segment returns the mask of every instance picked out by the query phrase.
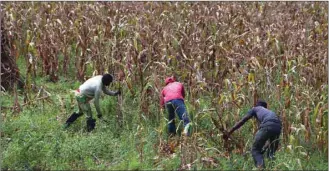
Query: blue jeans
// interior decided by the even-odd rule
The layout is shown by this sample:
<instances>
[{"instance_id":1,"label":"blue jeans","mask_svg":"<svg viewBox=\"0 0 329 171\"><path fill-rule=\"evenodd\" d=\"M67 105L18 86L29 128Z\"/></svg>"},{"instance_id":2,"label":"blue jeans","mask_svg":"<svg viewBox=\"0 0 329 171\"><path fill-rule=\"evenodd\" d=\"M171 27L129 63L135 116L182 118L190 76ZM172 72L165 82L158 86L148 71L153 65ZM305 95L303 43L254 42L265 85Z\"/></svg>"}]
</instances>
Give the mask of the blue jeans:
<instances>
[{"instance_id":1,"label":"blue jeans","mask_svg":"<svg viewBox=\"0 0 329 171\"><path fill-rule=\"evenodd\" d=\"M168 120L169 118L168 131L169 129L169 134L173 134L174 135L176 134L175 117L175 113L177 114L180 120L183 120L184 128L190 121L188 117L188 115L184 102L184 100L180 99L174 99L172 100L171 100L166 103L166 107L169 115Z\"/></svg>"}]
</instances>

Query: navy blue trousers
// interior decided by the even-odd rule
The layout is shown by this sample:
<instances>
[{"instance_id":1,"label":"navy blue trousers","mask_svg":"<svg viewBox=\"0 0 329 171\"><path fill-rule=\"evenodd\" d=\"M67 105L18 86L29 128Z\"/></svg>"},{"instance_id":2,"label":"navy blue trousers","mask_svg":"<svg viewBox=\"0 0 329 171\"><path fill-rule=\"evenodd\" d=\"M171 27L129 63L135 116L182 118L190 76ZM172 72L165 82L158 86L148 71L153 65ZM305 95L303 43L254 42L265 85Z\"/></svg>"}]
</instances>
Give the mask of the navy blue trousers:
<instances>
[{"instance_id":1,"label":"navy blue trousers","mask_svg":"<svg viewBox=\"0 0 329 171\"><path fill-rule=\"evenodd\" d=\"M177 114L180 120L184 120L183 121L184 126L187 125L190 121L188 117L188 114L185 105L184 100L180 99L176 99L166 102L166 106L168 113L169 117L168 118L169 122L168 127L169 134L171 134L175 135L176 133L175 118L175 114Z\"/></svg>"},{"instance_id":2,"label":"navy blue trousers","mask_svg":"<svg viewBox=\"0 0 329 171\"><path fill-rule=\"evenodd\" d=\"M268 142L269 140L270 145L267 150L267 155L270 159L274 158L275 153L278 148L279 142L279 137L281 133L281 125L279 124L271 124L273 125L263 127L258 130L255 136L254 141L252 147L252 151L251 151L255 164L256 168L257 167L265 168L265 165L263 155L263 148L267 140Z\"/></svg>"}]
</instances>

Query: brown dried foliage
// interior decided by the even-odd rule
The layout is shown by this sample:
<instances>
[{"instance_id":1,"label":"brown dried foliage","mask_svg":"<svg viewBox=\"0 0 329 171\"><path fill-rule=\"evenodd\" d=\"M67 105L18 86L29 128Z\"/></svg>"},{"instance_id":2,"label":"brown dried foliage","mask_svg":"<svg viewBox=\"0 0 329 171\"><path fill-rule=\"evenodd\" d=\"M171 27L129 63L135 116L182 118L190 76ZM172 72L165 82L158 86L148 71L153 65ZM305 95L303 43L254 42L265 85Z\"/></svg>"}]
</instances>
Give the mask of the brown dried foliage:
<instances>
[{"instance_id":1,"label":"brown dried foliage","mask_svg":"<svg viewBox=\"0 0 329 171\"><path fill-rule=\"evenodd\" d=\"M133 95L139 93L141 100L140 110L150 117L154 117L148 109L150 98L157 102L162 80L169 75L174 75L186 85L192 110L196 113L201 110L198 100L204 96L211 96L213 106L220 115L211 113L215 122L221 122L224 129L232 124L232 115L239 119L240 106L252 106L258 97L265 98L283 120L284 141L288 141L291 129L297 121L306 127L304 138L310 140L312 127L318 127L315 136L324 140L327 132L327 118L322 118L328 111L326 101L328 96L326 88L328 80L327 71L328 7L325 2L5 2L0 5L4 13L3 27L7 32L12 53L27 59L28 52L34 56L36 64L42 68L41 75L50 75L51 81L57 81L59 75L68 76L71 67L75 70L75 78L84 81L88 67L100 75L105 72L118 73L117 77ZM314 119L308 118L316 118L324 124L316 124ZM317 110L313 109L322 101ZM304 115L298 118L298 114Z\"/></svg>"}]
</instances>

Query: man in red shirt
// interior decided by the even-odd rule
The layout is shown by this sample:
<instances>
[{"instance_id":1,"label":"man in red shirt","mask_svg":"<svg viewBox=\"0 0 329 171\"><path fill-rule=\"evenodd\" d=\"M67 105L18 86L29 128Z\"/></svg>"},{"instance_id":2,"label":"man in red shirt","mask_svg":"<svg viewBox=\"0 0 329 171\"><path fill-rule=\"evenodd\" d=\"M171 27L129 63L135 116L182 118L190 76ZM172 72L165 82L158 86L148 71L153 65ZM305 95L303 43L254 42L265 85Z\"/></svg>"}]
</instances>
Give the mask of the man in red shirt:
<instances>
[{"instance_id":1,"label":"man in red shirt","mask_svg":"<svg viewBox=\"0 0 329 171\"><path fill-rule=\"evenodd\" d=\"M160 100L160 104L162 108L166 107L169 115L169 122L168 126L169 134L171 135L175 135L176 133L176 129L174 120L175 118L175 113L178 115L179 119L183 121L184 127L184 133L186 136L190 136L191 132L191 125L185 105L184 101L185 93L184 87L182 83L176 82L174 77L169 77L165 79L165 83L166 85L163 89L161 93Z\"/></svg>"}]
</instances>

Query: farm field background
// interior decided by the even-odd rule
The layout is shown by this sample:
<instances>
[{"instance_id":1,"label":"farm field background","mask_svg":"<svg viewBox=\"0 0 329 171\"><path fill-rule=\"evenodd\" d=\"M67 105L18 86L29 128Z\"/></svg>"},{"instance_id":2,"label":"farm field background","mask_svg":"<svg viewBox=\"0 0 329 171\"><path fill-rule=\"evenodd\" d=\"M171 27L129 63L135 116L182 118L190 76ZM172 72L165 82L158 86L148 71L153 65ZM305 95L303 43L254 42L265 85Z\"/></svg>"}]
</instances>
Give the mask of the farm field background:
<instances>
[{"instance_id":1,"label":"farm field background","mask_svg":"<svg viewBox=\"0 0 329 171\"><path fill-rule=\"evenodd\" d=\"M198 169L235 170L255 170L250 151L254 133L258 130L256 122L249 121L232 135L233 140L224 141L220 130L232 127L253 105L258 97L268 101L269 108L279 115L283 123L280 147L273 162L265 160L267 168L273 170L328 170L328 2L1 2L1 37L1 166L2 170L79 170L83 169L104 170L147 170L151 169L180 170ZM102 96L101 107L106 121L96 119L96 128L93 132L87 133L85 129L85 118L81 117L67 130L62 129L63 122L77 109L73 92L82 82L91 76L108 72L113 74L115 80L109 89L114 90L121 89L122 95L118 97ZM193 135L189 137L178 136L172 139L167 138L166 120L167 112L160 109L159 98L166 76L175 75L180 82L184 83L187 93L185 101L189 115L193 124ZM97 118L92 102L93 114Z\"/></svg>"}]
</instances>

